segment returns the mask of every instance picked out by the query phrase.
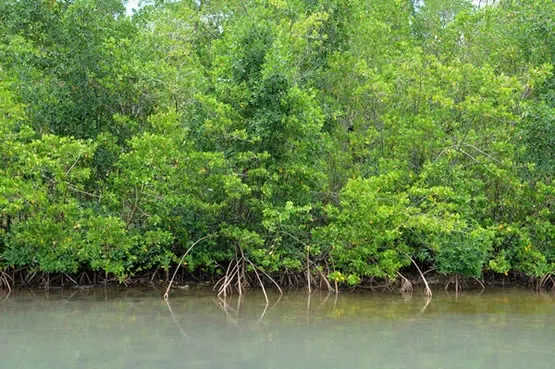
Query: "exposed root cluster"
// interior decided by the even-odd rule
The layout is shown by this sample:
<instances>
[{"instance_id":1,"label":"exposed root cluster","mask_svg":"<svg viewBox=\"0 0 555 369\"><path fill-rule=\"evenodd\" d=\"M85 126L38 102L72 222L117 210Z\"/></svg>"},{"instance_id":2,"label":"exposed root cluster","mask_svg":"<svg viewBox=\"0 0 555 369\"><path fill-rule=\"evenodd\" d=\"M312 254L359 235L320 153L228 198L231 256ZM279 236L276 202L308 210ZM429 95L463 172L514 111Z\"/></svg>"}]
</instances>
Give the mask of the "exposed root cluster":
<instances>
[{"instance_id":1,"label":"exposed root cluster","mask_svg":"<svg viewBox=\"0 0 555 369\"><path fill-rule=\"evenodd\" d=\"M234 286L240 297L249 286L249 283L246 277L246 261L244 256L238 257L236 256L233 261L229 263L228 267L224 276L219 280L218 280L214 286L214 290L218 289L218 297L222 297L225 299L227 296L233 294Z\"/></svg>"},{"instance_id":2,"label":"exposed root cluster","mask_svg":"<svg viewBox=\"0 0 555 369\"><path fill-rule=\"evenodd\" d=\"M399 290L402 294L411 294L413 291L413 286L411 282L405 277L400 273L398 271L397 274L401 279L401 286Z\"/></svg>"},{"instance_id":3,"label":"exposed root cluster","mask_svg":"<svg viewBox=\"0 0 555 369\"><path fill-rule=\"evenodd\" d=\"M221 279L217 281L213 288L218 291L218 297L224 299L229 295L233 294L233 291L236 290L240 296L250 287L253 282L258 283L265 297L266 303L270 302L269 301L265 286L261 274L274 284L281 294L284 294L278 283L267 273L262 269L257 266L249 259L245 256L241 247L237 246L236 249L235 258L229 264L225 274ZM252 275L248 273L248 266L250 266L255 277L256 281L252 281Z\"/></svg>"},{"instance_id":4,"label":"exposed root cluster","mask_svg":"<svg viewBox=\"0 0 555 369\"><path fill-rule=\"evenodd\" d=\"M552 289L555 290L555 286L554 273L548 273L543 276L540 279L537 286L538 290L543 289L545 289L548 285L549 282L551 282Z\"/></svg>"},{"instance_id":5,"label":"exposed root cluster","mask_svg":"<svg viewBox=\"0 0 555 369\"><path fill-rule=\"evenodd\" d=\"M13 282L12 279L7 273L0 271L0 291L4 289L8 290L8 292L11 292L11 286L10 281Z\"/></svg>"}]
</instances>

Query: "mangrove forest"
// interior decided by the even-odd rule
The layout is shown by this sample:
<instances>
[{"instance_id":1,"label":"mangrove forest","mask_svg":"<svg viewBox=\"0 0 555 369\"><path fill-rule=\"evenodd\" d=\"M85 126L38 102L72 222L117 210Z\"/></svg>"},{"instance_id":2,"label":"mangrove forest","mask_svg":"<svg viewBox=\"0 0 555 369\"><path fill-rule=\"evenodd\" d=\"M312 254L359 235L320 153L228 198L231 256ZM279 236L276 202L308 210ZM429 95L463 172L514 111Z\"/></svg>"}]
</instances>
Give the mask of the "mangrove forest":
<instances>
[{"instance_id":1,"label":"mangrove forest","mask_svg":"<svg viewBox=\"0 0 555 369\"><path fill-rule=\"evenodd\" d=\"M0 290L20 286L131 284L147 281L195 281L212 284L220 294L245 291L248 287L361 288L397 287L408 291L416 281L439 280L457 290L464 284L517 280L538 288L555 288L555 2L551 0L468 1L464 0L219 0L143 1L133 9L118 0L0 0Z\"/></svg>"}]
</instances>

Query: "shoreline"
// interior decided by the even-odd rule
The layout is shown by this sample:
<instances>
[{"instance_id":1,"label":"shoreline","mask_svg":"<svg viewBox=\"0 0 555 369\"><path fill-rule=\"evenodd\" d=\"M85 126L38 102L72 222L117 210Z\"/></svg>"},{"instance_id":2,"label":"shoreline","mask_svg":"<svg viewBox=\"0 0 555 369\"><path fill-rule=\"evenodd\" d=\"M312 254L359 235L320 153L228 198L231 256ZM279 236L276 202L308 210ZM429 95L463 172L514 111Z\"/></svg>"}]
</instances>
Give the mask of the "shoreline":
<instances>
[{"instance_id":1,"label":"shoreline","mask_svg":"<svg viewBox=\"0 0 555 369\"><path fill-rule=\"evenodd\" d=\"M20 279L15 282L11 281L9 288L0 285L0 294L12 291L37 290L47 291L52 290L76 290L99 289L104 288L130 290L134 289L155 288L166 289L170 285L169 281L162 279L153 279L141 277L129 278L122 282L112 279L97 282L96 284L88 283L81 284L68 281L70 277L66 275L62 276L50 276L47 286L44 276L33 283L26 283ZM537 291L542 290L555 291L555 284L546 283L543 288L537 288L541 279L514 275L501 278L491 275L485 275L482 280L458 277L458 292L464 291L483 290L490 288L519 288ZM373 281L372 283L364 283L353 287L342 285L338 286L338 292L379 293L383 292L404 294L410 292L416 293L426 285L418 275L405 274L411 285L411 291L403 290L403 283L402 279ZM169 290L187 290L212 289L216 295L218 291L214 289L218 282L213 279L201 281L191 278L175 279ZM427 283L434 291L443 290L455 292L455 276L445 276L438 274L434 274L427 279ZM253 285L244 289L243 293L250 290L277 290L276 286L268 282L262 289L260 285ZM294 285L279 285L285 291L290 291L307 289L307 283L301 283ZM335 292L328 289L322 282L320 286L312 286L311 291ZM60 283L63 276L65 283Z\"/></svg>"}]
</instances>

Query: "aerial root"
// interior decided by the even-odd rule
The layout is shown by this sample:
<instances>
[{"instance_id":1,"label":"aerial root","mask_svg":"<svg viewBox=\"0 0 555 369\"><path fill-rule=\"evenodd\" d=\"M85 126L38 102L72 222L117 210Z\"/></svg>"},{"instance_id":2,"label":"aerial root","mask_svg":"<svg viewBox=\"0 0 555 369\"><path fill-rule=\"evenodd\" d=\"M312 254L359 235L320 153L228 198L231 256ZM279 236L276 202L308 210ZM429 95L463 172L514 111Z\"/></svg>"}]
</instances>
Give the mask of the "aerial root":
<instances>
[{"instance_id":1,"label":"aerial root","mask_svg":"<svg viewBox=\"0 0 555 369\"><path fill-rule=\"evenodd\" d=\"M411 256L404 252L402 252L414 265L417 269L425 285L424 295L427 297L431 298L432 296L432 291L425 277L420 268L412 257Z\"/></svg>"},{"instance_id":2,"label":"aerial root","mask_svg":"<svg viewBox=\"0 0 555 369\"><path fill-rule=\"evenodd\" d=\"M555 282L553 278L553 273L547 273L543 276L542 276L538 284L538 290L541 289L545 288L548 282L550 281L552 284L552 289L555 289Z\"/></svg>"},{"instance_id":3,"label":"aerial root","mask_svg":"<svg viewBox=\"0 0 555 369\"><path fill-rule=\"evenodd\" d=\"M323 280L327 287L329 293L333 292L337 293L337 290L332 287L328 279L321 270L317 269L318 272L321 278L321 280Z\"/></svg>"},{"instance_id":4,"label":"aerial root","mask_svg":"<svg viewBox=\"0 0 555 369\"><path fill-rule=\"evenodd\" d=\"M7 292L11 293L11 288L10 281L12 281L12 278L6 273L2 271L0 273L0 290L4 288L4 287L9 291Z\"/></svg>"},{"instance_id":5,"label":"aerial root","mask_svg":"<svg viewBox=\"0 0 555 369\"><path fill-rule=\"evenodd\" d=\"M399 272L397 272L397 275L401 278L402 282L400 290L401 293L412 293L413 291L413 286L411 282Z\"/></svg>"},{"instance_id":6,"label":"aerial root","mask_svg":"<svg viewBox=\"0 0 555 369\"><path fill-rule=\"evenodd\" d=\"M255 265L248 259L245 260L251 265L256 276L258 280L263 293L265 298L266 304L266 309L269 303L269 300L267 295L266 290ZM265 312L266 311L264 311L263 316Z\"/></svg>"},{"instance_id":7,"label":"aerial root","mask_svg":"<svg viewBox=\"0 0 555 369\"><path fill-rule=\"evenodd\" d=\"M63 273L62 277L63 279L63 275L64 276L71 281L74 285L78 287L79 285L79 284L76 280L66 273Z\"/></svg>"},{"instance_id":8,"label":"aerial root","mask_svg":"<svg viewBox=\"0 0 555 369\"><path fill-rule=\"evenodd\" d=\"M459 282L458 274L455 274L455 276L451 277L448 281L445 286L445 291L448 291L449 286L453 283L455 284L455 292L458 293L461 289Z\"/></svg>"},{"instance_id":9,"label":"aerial root","mask_svg":"<svg viewBox=\"0 0 555 369\"><path fill-rule=\"evenodd\" d=\"M182 265L185 258L189 253L197 244L206 239L214 236L214 234L210 234L199 239L193 243L182 257L180 261L173 274L169 284L163 296L166 301L169 299L169 292L170 290L175 277L178 271L180 266Z\"/></svg>"},{"instance_id":10,"label":"aerial root","mask_svg":"<svg viewBox=\"0 0 555 369\"><path fill-rule=\"evenodd\" d=\"M477 278L476 277L472 277L473 279L481 285L483 291L485 288L485 286L482 281L481 281Z\"/></svg>"},{"instance_id":11,"label":"aerial root","mask_svg":"<svg viewBox=\"0 0 555 369\"><path fill-rule=\"evenodd\" d=\"M226 298L228 294L232 294L235 286L235 288L241 297L245 289L249 287L249 283L247 279L247 272L246 264L251 265L255 277L265 297L266 303L269 303L269 300L266 287L263 280L262 275L271 281L275 286L281 295L284 293L278 283L266 272L261 268L256 265L248 258L244 255L243 251L239 248L239 253L237 253L235 258L230 262L224 276L217 281L213 288L213 289L218 291L218 297Z\"/></svg>"},{"instance_id":12,"label":"aerial root","mask_svg":"<svg viewBox=\"0 0 555 369\"><path fill-rule=\"evenodd\" d=\"M456 285L455 286L455 292L457 293L461 291L465 288L467 287L467 281L458 274L453 275L448 281L445 286L445 291L448 291L449 286L452 284ZM485 286L483 282L477 278L473 276L472 275L472 279L474 279L482 288L482 293L485 289Z\"/></svg>"},{"instance_id":13,"label":"aerial root","mask_svg":"<svg viewBox=\"0 0 555 369\"><path fill-rule=\"evenodd\" d=\"M242 284L246 282L240 278L244 275L245 264L243 256L240 258L236 255L235 259L229 264L225 275L216 284L214 288L219 285L218 293L218 297L222 296L226 298L229 292L230 295L233 291L233 284L234 284L240 296L242 295Z\"/></svg>"},{"instance_id":14,"label":"aerial root","mask_svg":"<svg viewBox=\"0 0 555 369\"><path fill-rule=\"evenodd\" d=\"M281 288L277 282L267 273L263 270L259 268L259 271L263 273L276 287L280 293L281 296L283 293L282 289Z\"/></svg>"}]
</instances>

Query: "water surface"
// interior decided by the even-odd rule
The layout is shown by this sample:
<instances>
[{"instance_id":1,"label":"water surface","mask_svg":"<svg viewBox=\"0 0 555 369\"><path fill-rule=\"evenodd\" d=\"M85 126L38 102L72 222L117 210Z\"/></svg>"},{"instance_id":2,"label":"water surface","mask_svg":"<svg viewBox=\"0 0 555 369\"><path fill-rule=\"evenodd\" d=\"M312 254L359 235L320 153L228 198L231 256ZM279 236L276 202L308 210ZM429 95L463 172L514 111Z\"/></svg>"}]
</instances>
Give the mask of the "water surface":
<instances>
[{"instance_id":1,"label":"water surface","mask_svg":"<svg viewBox=\"0 0 555 369\"><path fill-rule=\"evenodd\" d=\"M416 293L410 298L397 295L351 294L329 295L315 291L309 299L304 292L288 293L279 300L276 294L270 295L270 304L266 306L263 295L251 290L245 298L219 301L211 291L174 291L169 306L161 297L162 291L97 289L81 291L68 290L55 292L19 291L0 302L0 368L91 369L132 369L201 368L205 369L296 368L340 369L359 368L455 369L482 368L494 369L555 368L555 294L515 290L501 290L448 295L437 292L430 303Z\"/></svg>"}]
</instances>

